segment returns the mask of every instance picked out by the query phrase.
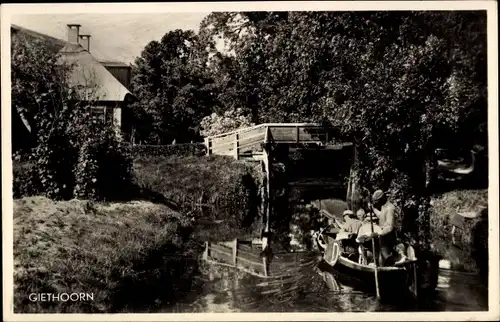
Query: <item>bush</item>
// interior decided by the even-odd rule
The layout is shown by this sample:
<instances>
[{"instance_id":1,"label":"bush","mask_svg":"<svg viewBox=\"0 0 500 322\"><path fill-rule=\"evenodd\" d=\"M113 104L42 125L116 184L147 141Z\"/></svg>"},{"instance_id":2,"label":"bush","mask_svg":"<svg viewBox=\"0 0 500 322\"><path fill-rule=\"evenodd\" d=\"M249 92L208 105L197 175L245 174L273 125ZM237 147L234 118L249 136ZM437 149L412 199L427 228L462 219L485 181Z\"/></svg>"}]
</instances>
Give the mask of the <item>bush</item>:
<instances>
[{"instance_id":1,"label":"bush","mask_svg":"<svg viewBox=\"0 0 500 322\"><path fill-rule=\"evenodd\" d=\"M97 200L115 200L126 199L131 188L132 176L132 161L129 150L128 145L120 141L116 136L113 129L106 128L90 137L82 143L79 153L78 161L74 169L75 183L74 196L78 198Z\"/></svg>"},{"instance_id":2,"label":"bush","mask_svg":"<svg viewBox=\"0 0 500 322\"><path fill-rule=\"evenodd\" d=\"M71 199L73 195L73 189L75 185L75 176L74 169L78 156L77 144L73 145L61 125L56 125L54 130L41 131L40 139L31 156L31 160L33 163L33 181L37 177L40 183L40 188L39 192L51 199Z\"/></svg>"},{"instance_id":3,"label":"bush","mask_svg":"<svg viewBox=\"0 0 500 322\"><path fill-rule=\"evenodd\" d=\"M457 238L461 238L461 250L456 250L451 244L451 219L458 212L479 211L480 207L488 207L488 190L459 190L445 193L434 197L430 221L430 229L431 241L436 251L441 255L445 256L455 249L459 254L452 256L451 260L455 269L472 270L478 269L476 262L475 264L474 254L486 250L487 254L487 239L482 238L481 234L487 236L487 220L484 215L472 220L465 220L463 230L457 233ZM480 230L485 221L486 223L486 230L480 232Z\"/></svg>"},{"instance_id":4,"label":"bush","mask_svg":"<svg viewBox=\"0 0 500 322\"><path fill-rule=\"evenodd\" d=\"M149 312L153 303L164 305L192 289L191 282L198 266L197 259L202 250L201 245L185 234L186 222L182 216L164 206L143 202L120 204L98 204L77 200L56 202L42 197L30 197L14 201L14 312L19 313L102 313L127 312ZM95 300L87 302L30 302L28 296L32 293L92 293Z\"/></svg>"},{"instance_id":5,"label":"bush","mask_svg":"<svg viewBox=\"0 0 500 322\"><path fill-rule=\"evenodd\" d=\"M27 196L33 196L38 195L41 190L41 184L37 177L34 173L34 168L32 162L25 162L13 161L13 198L19 198Z\"/></svg>"},{"instance_id":6,"label":"bush","mask_svg":"<svg viewBox=\"0 0 500 322\"><path fill-rule=\"evenodd\" d=\"M255 125L255 124L251 122L251 117L245 114L243 110L238 108L234 110L233 109L225 111L224 114L220 115L216 113L212 113L212 114L203 118L200 125L201 127L201 135L206 136L210 136L232 131L241 128L249 127Z\"/></svg>"},{"instance_id":7,"label":"bush","mask_svg":"<svg viewBox=\"0 0 500 322\"><path fill-rule=\"evenodd\" d=\"M135 145L131 146L131 149L133 157L155 157L178 156L201 156L206 154L206 146L202 143L185 143L187 144L165 145Z\"/></svg>"},{"instance_id":8,"label":"bush","mask_svg":"<svg viewBox=\"0 0 500 322\"><path fill-rule=\"evenodd\" d=\"M216 219L224 220L224 224L235 229L251 227L259 213L259 208L261 201L262 174L259 167L227 157L214 155L201 157L159 157L137 158L134 162L135 183L143 189L160 194L163 198L176 205L179 211L194 219L204 219L211 223ZM217 236L218 239L224 236Z\"/></svg>"}]
</instances>

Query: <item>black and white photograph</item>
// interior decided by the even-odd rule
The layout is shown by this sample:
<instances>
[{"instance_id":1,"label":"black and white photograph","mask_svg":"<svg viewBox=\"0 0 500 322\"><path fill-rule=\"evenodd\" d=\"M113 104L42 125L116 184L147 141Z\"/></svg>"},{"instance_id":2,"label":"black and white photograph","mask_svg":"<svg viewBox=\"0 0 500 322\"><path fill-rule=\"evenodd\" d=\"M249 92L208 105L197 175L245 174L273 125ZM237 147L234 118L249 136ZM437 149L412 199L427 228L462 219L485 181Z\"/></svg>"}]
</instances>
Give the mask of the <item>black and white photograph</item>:
<instances>
[{"instance_id":1,"label":"black and white photograph","mask_svg":"<svg viewBox=\"0 0 500 322\"><path fill-rule=\"evenodd\" d=\"M499 319L498 294L498 84L497 9L495 1L343 2L273 2L60 4L2 5L2 197L4 320L67 320L73 313L80 321L118 319L264 320L352 319L430 320Z\"/></svg>"}]
</instances>

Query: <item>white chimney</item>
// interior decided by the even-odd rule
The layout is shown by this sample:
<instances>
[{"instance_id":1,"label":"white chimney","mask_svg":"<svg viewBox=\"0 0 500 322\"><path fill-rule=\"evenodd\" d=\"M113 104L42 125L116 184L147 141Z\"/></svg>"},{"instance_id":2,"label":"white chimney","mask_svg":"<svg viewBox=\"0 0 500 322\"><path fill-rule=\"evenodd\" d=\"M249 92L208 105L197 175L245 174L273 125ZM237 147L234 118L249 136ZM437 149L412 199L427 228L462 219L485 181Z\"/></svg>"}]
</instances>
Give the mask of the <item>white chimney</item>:
<instances>
[{"instance_id":1,"label":"white chimney","mask_svg":"<svg viewBox=\"0 0 500 322\"><path fill-rule=\"evenodd\" d=\"M79 28L82 26L78 24L69 24L67 25L68 29L68 42L71 43L78 43L79 39Z\"/></svg>"},{"instance_id":2,"label":"white chimney","mask_svg":"<svg viewBox=\"0 0 500 322\"><path fill-rule=\"evenodd\" d=\"M91 35L79 35L79 42L83 48L89 52L90 52L90 39Z\"/></svg>"}]
</instances>

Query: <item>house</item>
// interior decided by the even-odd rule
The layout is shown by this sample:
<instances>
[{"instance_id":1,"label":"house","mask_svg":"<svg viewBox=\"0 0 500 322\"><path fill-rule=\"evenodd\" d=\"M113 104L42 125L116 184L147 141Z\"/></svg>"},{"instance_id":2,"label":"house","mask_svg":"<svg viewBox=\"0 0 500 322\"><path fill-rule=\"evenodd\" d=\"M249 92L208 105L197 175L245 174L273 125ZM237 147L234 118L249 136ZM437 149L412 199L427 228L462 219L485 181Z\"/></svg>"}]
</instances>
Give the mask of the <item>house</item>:
<instances>
[{"instance_id":1,"label":"house","mask_svg":"<svg viewBox=\"0 0 500 322\"><path fill-rule=\"evenodd\" d=\"M91 53L91 35L80 34L80 24L68 24L67 29L68 39L65 41L14 25L11 28L12 38L21 33L28 39L38 39L48 46L49 50L59 54L59 62L73 66L68 82L78 90L83 101L92 102L92 113L97 119L114 127L125 140L129 140L131 131L131 114L128 107L136 99L130 91L131 66L117 62L99 62Z\"/></svg>"}]
</instances>

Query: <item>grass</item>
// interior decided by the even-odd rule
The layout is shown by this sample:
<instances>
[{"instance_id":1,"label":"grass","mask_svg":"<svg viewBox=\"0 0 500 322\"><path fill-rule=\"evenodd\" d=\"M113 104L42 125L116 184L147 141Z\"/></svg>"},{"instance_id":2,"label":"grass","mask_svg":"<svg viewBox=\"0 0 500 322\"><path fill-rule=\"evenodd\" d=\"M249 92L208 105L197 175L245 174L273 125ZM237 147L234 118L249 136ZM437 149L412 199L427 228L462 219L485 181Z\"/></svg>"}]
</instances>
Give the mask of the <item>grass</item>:
<instances>
[{"instance_id":1,"label":"grass","mask_svg":"<svg viewBox=\"0 0 500 322\"><path fill-rule=\"evenodd\" d=\"M451 238L451 218L458 212L478 211L483 207L488 207L488 192L486 188L479 190L459 190L448 192L434 196L433 201L433 211L430 218L431 232L431 241L436 251L443 256L451 261L454 269L473 271L477 271L481 269L477 264L477 256L484 256L484 251L488 249L487 240L487 216L482 215L481 217L474 219L465 221L463 231L458 231L457 236L461 241L461 249L453 246Z\"/></svg>"},{"instance_id":2,"label":"grass","mask_svg":"<svg viewBox=\"0 0 500 322\"><path fill-rule=\"evenodd\" d=\"M159 196L163 200L176 209L199 222L211 223L216 220L224 221L217 229L217 239L230 239L243 232L242 230L250 231L255 230L261 213L260 208L261 204L263 179L259 164L250 164L227 157L221 156L199 156L181 157L171 156L169 157L151 157L137 158L134 162L135 183L141 188Z\"/></svg>"},{"instance_id":3,"label":"grass","mask_svg":"<svg viewBox=\"0 0 500 322\"><path fill-rule=\"evenodd\" d=\"M41 197L28 197L14 201L14 283L15 287L14 308L16 313L44 313L139 312L148 311L151 305L166 303L190 289L190 282L197 269L196 257L200 252L201 245L190 239L185 227L186 223L184 217L164 206L145 202L133 202L121 204L94 204L79 200L57 202ZM93 293L95 300L88 302L29 302L30 293L82 293Z\"/></svg>"},{"instance_id":4,"label":"grass","mask_svg":"<svg viewBox=\"0 0 500 322\"><path fill-rule=\"evenodd\" d=\"M38 195L14 199L14 282L15 286L14 309L16 313L101 313L154 311L169 305L195 288L199 257L202 251L202 240L229 240L242 234L249 236L259 228L262 175L259 167L224 157L140 157L134 161L134 184L139 188L138 197L151 200L114 203L94 203L82 200L54 201ZM32 293L91 293L94 297L93 301L69 302L31 302L28 297ZM17 164L14 176L18 187L31 181L21 176L29 165ZM220 220L221 224L213 224L216 219Z\"/></svg>"}]
</instances>

